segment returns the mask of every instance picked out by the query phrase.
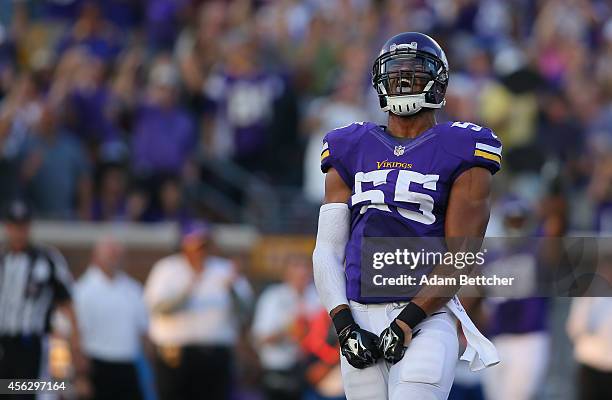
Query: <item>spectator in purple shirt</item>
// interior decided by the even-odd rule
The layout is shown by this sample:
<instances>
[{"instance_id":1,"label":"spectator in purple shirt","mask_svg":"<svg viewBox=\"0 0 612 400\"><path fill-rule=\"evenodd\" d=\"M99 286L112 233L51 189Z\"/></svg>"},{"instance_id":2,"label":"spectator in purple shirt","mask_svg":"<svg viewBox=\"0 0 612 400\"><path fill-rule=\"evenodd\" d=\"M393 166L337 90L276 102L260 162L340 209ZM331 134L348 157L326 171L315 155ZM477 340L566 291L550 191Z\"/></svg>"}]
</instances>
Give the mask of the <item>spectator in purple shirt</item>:
<instances>
[{"instance_id":1,"label":"spectator in purple shirt","mask_svg":"<svg viewBox=\"0 0 612 400\"><path fill-rule=\"evenodd\" d=\"M210 155L216 157L225 155L230 157L245 169L256 172L261 172L265 169L267 156L265 152L270 144L277 102L286 90L285 82L277 75L264 70L257 60L257 44L244 33L234 32L224 42L225 47L224 64L220 72L212 75L205 84L204 94L208 101L207 114L212 115L205 131L210 137ZM275 158L280 154L274 153Z\"/></svg>"},{"instance_id":2,"label":"spectator in purple shirt","mask_svg":"<svg viewBox=\"0 0 612 400\"><path fill-rule=\"evenodd\" d=\"M120 163L109 163L101 166L99 181L97 187L97 193L93 200L91 214L94 221L114 221L127 219L127 193L128 177L126 171Z\"/></svg>"},{"instance_id":3,"label":"spectator in purple shirt","mask_svg":"<svg viewBox=\"0 0 612 400\"><path fill-rule=\"evenodd\" d=\"M128 30L137 28L142 22L144 4L149 0L98 0L106 18L119 29Z\"/></svg>"},{"instance_id":4,"label":"spectator in purple shirt","mask_svg":"<svg viewBox=\"0 0 612 400\"><path fill-rule=\"evenodd\" d=\"M533 399L541 389L548 369L550 356L550 337L548 323L549 299L542 297L500 297L499 288L492 288L485 303L491 312L488 330L503 362L497 367L484 372L483 377L484 389L487 399L512 400L526 400ZM533 237L534 214L531 206L526 200L514 195L507 195L501 204L505 239L496 243L503 244L496 255L488 259L488 274L512 270L512 275L522 282L541 281L544 267L538 256L542 245L534 244ZM527 294L534 293L534 289L529 289L525 282L520 288Z\"/></svg>"},{"instance_id":5,"label":"spectator in purple shirt","mask_svg":"<svg viewBox=\"0 0 612 400\"><path fill-rule=\"evenodd\" d=\"M186 224L191 222L193 218L191 211L186 201L184 188L178 177L169 175L165 177L159 177L157 180L157 192L153 194L147 207L147 212L143 217L143 222L164 222L171 221L178 222L182 224Z\"/></svg>"},{"instance_id":6,"label":"spectator in purple shirt","mask_svg":"<svg viewBox=\"0 0 612 400\"><path fill-rule=\"evenodd\" d=\"M168 58L162 57L155 62L150 73L148 90L145 101L137 111L134 128L134 135L131 143L133 166L137 176L152 178L157 176L170 174L180 176L196 144L196 137L194 124L189 114L177 104L177 94L178 76L174 66Z\"/></svg>"},{"instance_id":7,"label":"spectator in purple shirt","mask_svg":"<svg viewBox=\"0 0 612 400\"><path fill-rule=\"evenodd\" d=\"M82 6L85 1L83 0L43 0L41 7L41 16L51 20L73 20L77 17ZM33 7L31 3L29 7Z\"/></svg>"},{"instance_id":8,"label":"spectator in purple shirt","mask_svg":"<svg viewBox=\"0 0 612 400\"><path fill-rule=\"evenodd\" d=\"M68 96L70 120L70 129L87 143L98 145L118 140L118 133L113 116L113 96L106 83L105 78L106 67L104 60L92 54L83 53L81 64L76 75L73 79L72 87Z\"/></svg>"},{"instance_id":9,"label":"spectator in purple shirt","mask_svg":"<svg viewBox=\"0 0 612 400\"><path fill-rule=\"evenodd\" d=\"M101 10L98 4L92 1L85 1L80 8L80 12L78 18L67 34L63 37L58 46L58 52L61 53L70 48L76 46L82 46L86 48L93 54L105 60L110 61L114 59L119 53L121 49L117 32L113 26L103 16Z\"/></svg>"},{"instance_id":10,"label":"spectator in purple shirt","mask_svg":"<svg viewBox=\"0 0 612 400\"><path fill-rule=\"evenodd\" d=\"M178 34L180 23L180 18L189 5L189 1L185 0L148 0L146 6L145 17L146 21L149 43L152 47L163 50L167 50L171 49Z\"/></svg>"}]
</instances>

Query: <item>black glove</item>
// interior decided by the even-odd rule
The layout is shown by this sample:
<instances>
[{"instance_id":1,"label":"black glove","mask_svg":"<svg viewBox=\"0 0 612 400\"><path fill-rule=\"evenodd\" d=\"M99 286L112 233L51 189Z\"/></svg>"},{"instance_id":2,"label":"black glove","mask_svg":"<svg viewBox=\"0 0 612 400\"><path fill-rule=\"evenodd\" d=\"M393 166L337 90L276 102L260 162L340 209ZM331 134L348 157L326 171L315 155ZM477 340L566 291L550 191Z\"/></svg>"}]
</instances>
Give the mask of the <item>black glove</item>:
<instances>
[{"instance_id":1,"label":"black glove","mask_svg":"<svg viewBox=\"0 0 612 400\"><path fill-rule=\"evenodd\" d=\"M407 348L404 345L405 337L404 333L395 320L380 334L379 346L379 350L388 363L394 364L401 360Z\"/></svg>"},{"instance_id":2,"label":"black glove","mask_svg":"<svg viewBox=\"0 0 612 400\"><path fill-rule=\"evenodd\" d=\"M399 326L395 320L393 320L388 328L387 328L381 333L378 346L380 352L388 363L395 364L403 358L406 348L404 345L405 339L405 335L403 330ZM412 329L428 316L426 314L419 306L413 303L409 303L396 318L404 322Z\"/></svg>"},{"instance_id":3,"label":"black glove","mask_svg":"<svg viewBox=\"0 0 612 400\"><path fill-rule=\"evenodd\" d=\"M363 369L375 364L380 355L378 348L378 336L370 332L360 328L358 324L355 322L349 309L341 309L332 319L338 335L341 353L347 360L350 365L359 369Z\"/></svg>"}]
</instances>

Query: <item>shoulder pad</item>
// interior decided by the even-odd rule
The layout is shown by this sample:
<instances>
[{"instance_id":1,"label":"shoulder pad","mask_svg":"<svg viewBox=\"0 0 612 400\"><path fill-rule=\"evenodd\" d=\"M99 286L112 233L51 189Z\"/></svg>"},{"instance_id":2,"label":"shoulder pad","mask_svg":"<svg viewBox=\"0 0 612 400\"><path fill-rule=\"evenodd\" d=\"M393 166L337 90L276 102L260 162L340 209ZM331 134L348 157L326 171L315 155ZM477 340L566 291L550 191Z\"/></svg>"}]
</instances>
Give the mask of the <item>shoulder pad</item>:
<instances>
[{"instance_id":1,"label":"shoulder pad","mask_svg":"<svg viewBox=\"0 0 612 400\"><path fill-rule=\"evenodd\" d=\"M366 122L356 122L345 126L337 128L327 133L322 141L333 147L336 152L341 151L346 151L350 145L354 143L366 132L372 128L372 123Z\"/></svg>"},{"instance_id":2,"label":"shoulder pad","mask_svg":"<svg viewBox=\"0 0 612 400\"><path fill-rule=\"evenodd\" d=\"M323 140L321 155L321 170L325 173L331 168L336 169L347 185L352 188L352 177L350 171L348 156L351 150L357 143L362 135L371 129L373 124L368 122L357 122L346 126L335 129L326 134Z\"/></svg>"},{"instance_id":3,"label":"shoulder pad","mask_svg":"<svg viewBox=\"0 0 612 400\"><path fill-rule=\"evenodd\" d=\"M442 132L442 145L445 151L461 159L463 166L462 170L477 166L487 168L493 175L501 168L502 148L502 143L491 129L468 122L449 122L440 126Z\"/></svg>"}]
</instances>

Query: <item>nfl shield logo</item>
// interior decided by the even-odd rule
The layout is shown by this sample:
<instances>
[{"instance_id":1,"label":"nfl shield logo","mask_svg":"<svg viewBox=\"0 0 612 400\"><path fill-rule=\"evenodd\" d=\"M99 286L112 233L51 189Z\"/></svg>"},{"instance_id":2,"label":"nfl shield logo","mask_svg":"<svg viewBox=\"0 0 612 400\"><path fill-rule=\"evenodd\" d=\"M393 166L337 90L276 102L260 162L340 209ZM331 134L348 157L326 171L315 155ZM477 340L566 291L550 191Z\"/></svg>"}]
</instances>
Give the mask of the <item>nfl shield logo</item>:
<instances>
[{"instance_id":1,"label":"nfl shield logo","mask_svg":"<svg viewBox=\"0 0 612 400\"><path fill-rule=\"evenodd\" d=\"M398 145L394 147L394 155L396 156L400 156L404 154L405 148L404 146Z\"/></svg>"}]
</instances>

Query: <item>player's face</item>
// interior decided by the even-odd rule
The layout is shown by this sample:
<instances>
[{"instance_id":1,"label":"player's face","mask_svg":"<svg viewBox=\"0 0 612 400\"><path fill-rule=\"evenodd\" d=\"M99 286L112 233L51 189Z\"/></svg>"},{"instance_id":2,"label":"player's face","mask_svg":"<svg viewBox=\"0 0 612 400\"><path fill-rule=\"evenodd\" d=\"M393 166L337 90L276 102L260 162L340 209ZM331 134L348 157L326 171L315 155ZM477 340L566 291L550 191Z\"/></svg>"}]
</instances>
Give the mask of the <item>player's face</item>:
<instances>
[{"instance_id":1,"label":"player's face","mask_svg":"<svg viewBox=\"0 0 612 400\"><path fill-rule=\"evenodd\" d=\"M286 280L289 284L293 286L299 290L303 290L309 283L311 278L312 269L310 265L306 260L300 259L296 259L289 263L286 274Z\"/></svg>"},{"instance_id":2,"label":"player's face","mask_svg":"<svg viewBox=\"0 0 612 400\"><path fill-rule=\"evenodd\" d=\"M390 60L385 63L385 69L389 74L387 92L390 95L405 95L422 93L428 82L432 79L431 68L433 67L429 61L419 57L407 56Z\"/></svg>"},{"instance_id":3,"label":"player's face","mask_svg":"<svg viewBox=\"0 0 612 400\"><path fill-rule=\"evenodd\" d=\"M182 250L185 256L190 262L193 265L201 265L201 262L205 259L207 254L208 242L205 237L198 236L194 236L183 240L182 245Z\"/></svg>"},{"instance_id":4,"label":"player's face","mask_svg":"<svg viewBox=\"0 0 612 400\"><path fill-rule=\"evenodd\" d=\"M27 247L28 241L29 243L30 224L26 222L21 223L8 223L5 225L6 231L9 247L15 250L20 251Z\"/></svg>"},{"instance_id":5,"label":"player's face","mask_svg":"<svg viewBox=\"0 0 612 400\"><path fill-rule=\"evenodd\" d=\"M124 252L123 246L118 242L111 239L106 239L97 244L94 256L99 267L101 268L110 274L113 274L121 268Z\"/></svg>"}]
</instances>

